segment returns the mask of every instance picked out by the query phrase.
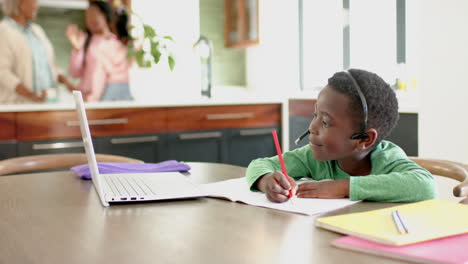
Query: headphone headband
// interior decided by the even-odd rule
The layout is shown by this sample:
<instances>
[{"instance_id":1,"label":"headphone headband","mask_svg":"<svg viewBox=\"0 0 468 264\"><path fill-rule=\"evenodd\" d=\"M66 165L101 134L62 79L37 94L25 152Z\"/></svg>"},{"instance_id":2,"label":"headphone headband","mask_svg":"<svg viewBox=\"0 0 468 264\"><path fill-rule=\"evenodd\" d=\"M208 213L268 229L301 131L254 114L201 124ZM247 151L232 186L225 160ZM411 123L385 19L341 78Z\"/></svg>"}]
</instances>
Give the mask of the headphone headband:
<instances>
[{"instance_id":1,"label":"headphone headband","mask_svg":"<svg viewBox=\"0 0 468 264\"><path fill-rule=\"evenodd\" d=\"M366 99L360 87L355 79L349 71L345 70L344 73L348 76L357 92L359 96L361 102L363 115L363 122L360 133L353 134L350 139L360 139L367 138L368 136L366 132L367 127L368 113L368 108Z\"/></svg>"}]
</instances>

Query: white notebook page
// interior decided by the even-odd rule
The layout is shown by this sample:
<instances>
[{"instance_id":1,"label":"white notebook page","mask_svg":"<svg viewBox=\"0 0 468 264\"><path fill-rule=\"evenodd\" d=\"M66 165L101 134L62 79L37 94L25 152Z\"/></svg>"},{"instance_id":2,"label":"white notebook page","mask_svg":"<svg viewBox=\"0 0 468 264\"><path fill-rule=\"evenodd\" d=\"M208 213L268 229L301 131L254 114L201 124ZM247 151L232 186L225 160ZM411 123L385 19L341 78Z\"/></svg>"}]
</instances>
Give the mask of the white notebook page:
<instances>
[{"instance_id":1,"label":"white notebook page","mask_svg":"<svg viewBox=\"0 0 468 264\"><path fill-rule=\"evenodd\" d=\"M225 198L235 202L240 202L255 206L270 208L285 211L309 215L315 215L335 210L358 202L347 199L326 199L304 198L293 197L289 201L282 203L276 203L269 201L264 193L260 192L252 192L249 188L246 179L243 177L235 179L201 185L202 192L211 197Z\"/></svg>"}]
</instances>

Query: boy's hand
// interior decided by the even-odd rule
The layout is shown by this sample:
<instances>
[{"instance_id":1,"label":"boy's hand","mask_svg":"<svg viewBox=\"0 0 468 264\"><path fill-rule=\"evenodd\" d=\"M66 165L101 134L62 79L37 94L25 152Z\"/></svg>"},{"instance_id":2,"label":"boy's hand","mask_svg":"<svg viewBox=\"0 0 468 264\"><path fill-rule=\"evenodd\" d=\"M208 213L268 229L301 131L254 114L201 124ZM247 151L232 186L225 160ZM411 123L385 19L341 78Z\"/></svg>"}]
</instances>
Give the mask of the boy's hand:
<instances>
[{"instance_id":1,"label":"boy's hand","mask_svg":"<svg viewBox=\"0 0 468 264\"><path fill-rule=\"evenodd\" d=\"M302 198L325 198L332 199L349 197L349 179L343 179L341 180L329 180L313 182L309 182L303 183L298 186L297 193L297 197Z\"/></svg>"},{"instance_id":2,"label":"boy's hand","mask_svg":"<svg viewBox=\"0 0 468 264\"><path fill-rule=\"evenodd\" d=\"M275 172L266 174L262 176L259 180L257 185L258 189L265 193L268 199L273 202L284 202L288 200L288 196L290 191L292 191L294 196L294 192L296 184L293 178L287 177L280 171Z\"/></svg>"}]
</instances>

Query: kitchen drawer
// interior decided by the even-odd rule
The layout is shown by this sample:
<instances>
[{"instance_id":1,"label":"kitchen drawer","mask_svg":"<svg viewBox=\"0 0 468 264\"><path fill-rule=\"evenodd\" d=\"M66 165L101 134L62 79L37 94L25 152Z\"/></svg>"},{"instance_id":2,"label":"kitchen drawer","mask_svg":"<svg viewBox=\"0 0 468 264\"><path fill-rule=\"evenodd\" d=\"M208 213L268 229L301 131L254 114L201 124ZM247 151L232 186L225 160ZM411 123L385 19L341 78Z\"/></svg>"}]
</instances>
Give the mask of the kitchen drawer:
<instances>
[{"instance_id":1,"label":"kitchen drawer","mask_svg":"<svg viewBox=\"0 0 468 264\"><path fill-rule=\"evenodd\" d=\"M0 113L0 128L1 126L0 133L0 140L15 140L16 138L15 116L15 113Z\"/></svg>"},{"instance_id":2,"label":"kitchen drawer","mask_svg":"<svg viewBox=\"0 0 468 264\"><path fill-rule=\"evenodd\" d=\"M34 141L22 141L18 142L17 147L17 155L20 156L38 155L43 154L49 154L72 153L83 153L85 152L83 143L81 139L64 139L60 140L56 140Z\"/></svg>"},{"instance_id":3,"label":"kitchen drawer","mask_svg":"<svg viewBox=\"0 0 468 264\"><path fill-rule=\"evenodd\" d=\"M164 132L167 130L166 121L167 117L165 108L128 108L124 109L95 109L87 110L88 119L93 137L102 136L113 136ZM22 141L76 138L81 137L77 115L75 111L69 111L24 112L17 113L17 138Z\"/></svg>"},{"instance_id":4,"label":"kitchen drawer","mask_svg":"<svg viewBox=\"0 0 468 264\"><path fill-rule=\"evenodd\" d=\"M203 130L217 129L234 128L260 127L273 126L279 126L281 121L281 104L263 104L261 105L235 105L213 106L189 107L180 107L168 108L168 132Z\"/></svg>"}]
</instances>

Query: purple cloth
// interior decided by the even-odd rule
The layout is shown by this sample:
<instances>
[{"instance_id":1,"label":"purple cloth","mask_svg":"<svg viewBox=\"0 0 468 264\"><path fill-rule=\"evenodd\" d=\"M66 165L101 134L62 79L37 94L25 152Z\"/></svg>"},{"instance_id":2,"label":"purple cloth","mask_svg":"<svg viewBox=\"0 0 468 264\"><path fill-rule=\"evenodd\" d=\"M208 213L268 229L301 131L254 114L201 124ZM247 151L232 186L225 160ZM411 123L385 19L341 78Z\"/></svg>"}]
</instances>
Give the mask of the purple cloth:
<instances>
[{"instance_id":1,"label":"purple cloth","mask_svg":"<svg viewBox=\"0 0 468 264\"><path fill-rule=\"evenodd\" d=\"M190 170L190 166L173 160L169 160L158 163L126 163L104 162L98 162L98 169L100 174L128 173L131 172L141 173L158 172L167 172L186 171ZM90 170L88 164L73 166L71 170L81 178L83 179L90 180L91 176Z\"/></svg>"}]
</instances>

